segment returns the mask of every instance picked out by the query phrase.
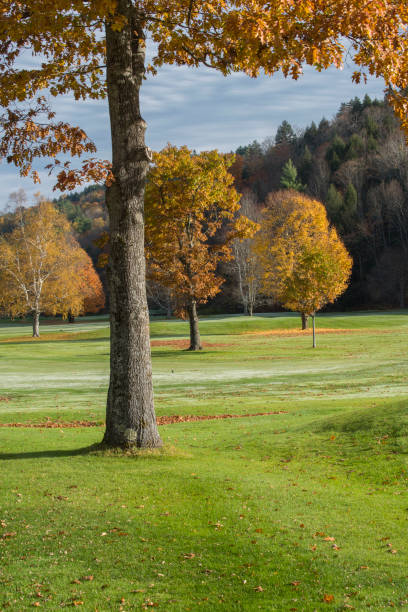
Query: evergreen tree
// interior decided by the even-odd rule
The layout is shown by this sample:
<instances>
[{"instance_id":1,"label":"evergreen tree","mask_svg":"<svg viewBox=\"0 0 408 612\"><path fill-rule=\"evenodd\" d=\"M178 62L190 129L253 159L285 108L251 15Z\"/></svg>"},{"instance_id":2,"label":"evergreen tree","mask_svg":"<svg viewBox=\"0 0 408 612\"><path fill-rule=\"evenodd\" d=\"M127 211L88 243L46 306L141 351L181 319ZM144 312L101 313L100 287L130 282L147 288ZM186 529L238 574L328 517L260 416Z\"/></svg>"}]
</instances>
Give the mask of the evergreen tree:
<instances>
[{"instance_id":1,"label":"evergreen tree","mask_svg":"<svg viewBox=\"0 0 408 612\"><path fill-rule=\"evenodd\" d=\"M314 121L313 121L310 126L307 127L304 133L303 137L306 144L312 147L316 146L317 142L318 132L318 130Z\"/></svg>"},{"instance_id":2,"label":"evergreen tree","mask_svg":"<svg viewBox=\"0 0 408 612\"><path fill-rule=\"evenodd\" d=\"M298 179L297 174L297 170L290 158L286 163L283 168L281 177L280 182L281 187L285 189L292 189L298 191L304 191L304 187Z\"/></svg>"},{"instance_id":3,"label":"evergreen tree","mask_svg":"<svg viewBox=\"0 0 408 612\"><path fill-rule=\"evenodd\" d=\"M344 204L345 210L350 216L354 216L357 212L357 208L358 200L357 192L353 184L349 182L345 195L344 200Z\"/></svg>"},{"instance_id":4,"label":"evergreen tree","mask_svg":"<svg viewBox=\"0 0 408 612\"><path fill-rule=\"evenodd\" d=\"M341 193L337 190L333 184L330 184L327 195L326 200L326 208L330 221L336 225L340 229L340 224L341 214L344 207L344 201Z\"/></svg>"},{"instance_id":5,"label":"evergreen tree","mask_svg":"<svg viewBox=\"0 0 408 612\"><path fill-rule=\"evenodd\" d=\"M355 220L357 212L358 199L357 192L353 184L349 182L344 198L344 205L342 213L342 224L345 231L347 232L352 231Z\"/></svg>"},{"instance_id":6,"label":"evergreen tree","mask_svg":"<svg viewBox=\"0 0 408 612\"><path fill-rule=\"evenodd\" d=\"M285 143L291 143L295 141L296 137L291 125L285 119L278 128L275 138L275 144L277 145Z\"/></svg>"},{"instance_id":7,"label":"evergreen tree","mask_svg":"<svg viewBox=\"0 0 408 612\"><path fill-rule=\"evenodd\" d=\"M311 174L313 166L313 159L312 155L308 146L306 145L300 162L299 175L302 182L307 184Z\"/></svg>"},{"instance_id":8,"label":"evergreen tree","mask_svg":"<svg viewBox=\"0 0 408 612\"><path fill-rule=\"evenodd\" d=\"M342 138L336 134L334 137L330 147L327 152L326 159L330 167L330 169L334 172L339 168L343 160L346 148L346 146Z\"/></svg>"},{"instance_id":9,"label":"evergreen tree","mask_svg":"<svg viewBox=\"0 0 408 612\"><path fill-rule=\"evenodd\" d=\"M371 133L367 140L367 149L369 152L373 152L377 150L378 143L376 139Z\"/></svg>"},{"instance_id":10,"label":"evergreen tree","mask_svg":"<svg viewBox=\"0 0 408 612\"><path fill-rule=\"evenodd\" d=\"M347 152L345 158L349 160L357 158L363 155L365 148L364 143L361 137L357 134L353 134L350 139L347 149Z\"/></svg>"}]
</instances>

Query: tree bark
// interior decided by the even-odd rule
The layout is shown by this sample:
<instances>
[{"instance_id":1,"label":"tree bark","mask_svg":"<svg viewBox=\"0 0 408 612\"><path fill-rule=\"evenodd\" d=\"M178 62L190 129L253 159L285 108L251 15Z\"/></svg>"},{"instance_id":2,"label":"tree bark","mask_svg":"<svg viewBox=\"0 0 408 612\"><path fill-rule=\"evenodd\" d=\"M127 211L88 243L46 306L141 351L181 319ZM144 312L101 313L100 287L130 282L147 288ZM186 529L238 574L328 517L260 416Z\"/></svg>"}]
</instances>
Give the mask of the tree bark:
<instances>
[{"instance_id":1,"label":"tree bark","mask_svg":"<svg viewBox=\"0 0 408 612\"><path fill-rule=\"evenodd\" d=\"M305 313L301 313L302 326L302 330L304 330L308 329L309 317L309 315Z\"/></svg>"},{"instance_id":2,"label":"tree bark","mask_svg":"<svg viewBox=\"0 0 408 612\"><path fill-rule=\"evenodd\" d=\"M199 330L197 310L196 307L196 301L192 299L187 308L188 315L189 319L190 329L190 346L188 350L193 351L202 350L202 348Z\"/></svg>"},{"instance_id":3,"label":"tree bark","mask_svg":"<svg viewBox=\"0 0 408 612\"><path fill-rule=\"evenodd\" d=\"M68 323L72 324L75 323L75 316L70 312L68 312Z\"/></svg>"},{"instance_id":4,"label":"tree bark","mask_svg":"<svg viewBox=\"0 0 408 612\"><path fill-rule=\"evenodd\" d=\"M157 447L161 445L154 409L149 331L149 318L146 295L144 245L144 187L150 159L149 152L145 145L144 136L146 125L140 114L139 95L144 73L144 37L138 18L137 11L130 0L118 0L118 12L127 17L127 22L121 31L115 31L106 25L107 67L107 81L112 141L112 169L115 180L107 189L106 198L110 224L110 256L108 266L110 298L111 351L110 356L110 381L108 394L104 443L111 446L128 447Z\"/></svg>"},{"instance_id":5,"label":"tree bark","mask_svg":"<svg viewBox=\"0 0 408 612\"><path fill-rule=\"evenodd\" d=\"M33 332L32 337L36 337L36 338L40 337L39 326L39 322L40 312L38 311L34 311L33 314Z\"/></svg>"}]
</instances>

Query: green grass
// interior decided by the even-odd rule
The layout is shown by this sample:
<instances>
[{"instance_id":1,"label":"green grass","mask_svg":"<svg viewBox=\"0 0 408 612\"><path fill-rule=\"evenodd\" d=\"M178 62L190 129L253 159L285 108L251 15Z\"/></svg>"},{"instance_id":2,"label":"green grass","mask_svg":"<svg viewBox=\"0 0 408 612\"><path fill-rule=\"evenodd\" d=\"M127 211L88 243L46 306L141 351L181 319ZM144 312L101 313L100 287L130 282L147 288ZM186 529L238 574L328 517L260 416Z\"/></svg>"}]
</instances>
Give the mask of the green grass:
<instances>
[{"instance_id":1,"label":"green grass","mask_svg":"<svg viewBox=\"0 0 408 612\"><path fill-rule=\"evenodd\" d=\"M104 427L64 429L0 428L1 449L0 546L0 609L29 610L36 604L48 610L79 606L88 611L149 609L156 606L164 611L207 610L248 611L379 610L408 608L408 505L407 501L408 463L407 358L408 312L320 316L317 326L340 331L318 336L318 349L312 350L310 336L286 335L283 331L298 328L299 319L290 315L245 317L207 317L200 323L206 350L192 355L170 341L187 337L187 324L177 321L152 322L154 384L157 415L283 412L275 415L184 423L159 428L166 447L160 452L123 455L96 450ZM43 326L44 340L27 342L28 326L4 323L0 327L0 419L1 423L88 420L102 423L108 376L108 322L92 319L69 325ZM283 334L262 334L274 330Z\"/></svg>"}]
</instances>

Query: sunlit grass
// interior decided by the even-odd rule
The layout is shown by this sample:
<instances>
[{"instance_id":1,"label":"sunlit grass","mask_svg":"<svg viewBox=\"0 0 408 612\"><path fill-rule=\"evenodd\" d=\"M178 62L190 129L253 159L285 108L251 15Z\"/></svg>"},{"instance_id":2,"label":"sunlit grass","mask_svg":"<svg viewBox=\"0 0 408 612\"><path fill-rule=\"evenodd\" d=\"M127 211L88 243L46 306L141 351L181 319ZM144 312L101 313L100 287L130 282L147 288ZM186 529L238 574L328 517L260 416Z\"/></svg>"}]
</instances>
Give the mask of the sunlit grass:
<instances>
[{"instance_id":1,"label":"sunlit grass","mask_svg":"<svg viewBox=\"0 0 408 612\"><path fill-rule=\"evenodd\" d=\"M162 451L122 454L98 448L104 427L46 429L0 428L1 450L0 606L14 610L81 606L85 610L130 610L154 607L168 611L208 609L283 611L404 609L408 605L407 564L408 389L406 352L408 316L405 312L390 314L329 315L319 318L319 327L349 331L318 336L318 349L312 350L309 336L258 333L299 327L298 317L219 317L201 321L205 351L193 355L176 344L152 343L157 414L166 415L280 412L269 416L184 423L159 427L165 445ZM102 424L108 376L108 336L107 321L75 323L68 339L54 337L69 326L47 326L47 338L34 343L21 341L28 328L4 324L0 330L0 417L1 423L88 420ZM183 339L189 332L184 322L153 321L153 340Z\"/></svg>"}]
</instances>

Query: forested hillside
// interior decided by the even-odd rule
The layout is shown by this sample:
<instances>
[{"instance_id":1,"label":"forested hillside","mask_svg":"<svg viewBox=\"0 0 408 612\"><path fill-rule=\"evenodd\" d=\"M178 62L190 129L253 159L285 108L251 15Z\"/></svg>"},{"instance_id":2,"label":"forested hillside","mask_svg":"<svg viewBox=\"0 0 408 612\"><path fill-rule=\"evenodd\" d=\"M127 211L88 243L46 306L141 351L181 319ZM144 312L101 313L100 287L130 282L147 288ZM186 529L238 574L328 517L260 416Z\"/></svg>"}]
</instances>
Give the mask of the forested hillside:
<instances>
[{"instance_id":1,"label":"forested hillside","mask_svg":"<svg viewBox=\"0 0 408 612\"><path fill-rule=\"evenodd\" d=\"M398 121L385 101L371 100L367 95L362 102L357 98L342 104L332 122L323 118L318 125L313 123L301 131L295 131L286 120L280 125L274 138L267 138L262 144L256 141L237 149L235 162L231 169L238 190L249 196L260 210L269 194L283 187L285 173L295 174L297 189L324 203L330 220L336 227L354 261L351 284L345 294L335 303L336 308L405 307L408 299L408 149ZM104 187L90 186L81 192L67 194L55 200L57 207L64 212L72 224L80 244L88 253L96 266L103 248L97 240L107 231L107 216ZM223 265L221 272L227 278L220 293L210 304L211 308L231 311L239 310L233 261ZM9 231L12 226L12 215L4 215L1 220L1 231ZM106 273L102 266L98 270L106 290ZM261 302L262 308L271 307L271 303Z\"/></svg>"},{"instance_id":2,"label":"forested hillside","mask_svg":"<svg viewBox=\"0 0 408 612\"><path fill-rule=\"evenodd\" d=\"M317 126L314 122L299 134L286 122L281 123L273 142L267 140L261 144L254 142L237 150L237 160L233 171L240 191L251 190L261 205L268 193L281 188L282 169L290 158L297 170L298 180L307 194L320 200L325 204L330 220L337 228L354 260L352 283L337 305L354 308L371 306L402 307L406 305L408 272L408 149L396 118L385 101L372 100L367 95L362 102L357 98L341 105L338 115L330 122L323 118Z\"/></svg>"}]
</instances>

